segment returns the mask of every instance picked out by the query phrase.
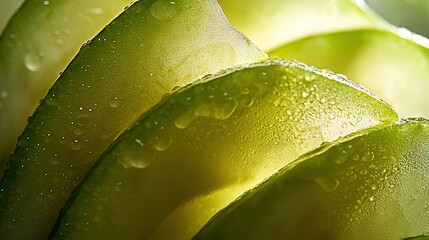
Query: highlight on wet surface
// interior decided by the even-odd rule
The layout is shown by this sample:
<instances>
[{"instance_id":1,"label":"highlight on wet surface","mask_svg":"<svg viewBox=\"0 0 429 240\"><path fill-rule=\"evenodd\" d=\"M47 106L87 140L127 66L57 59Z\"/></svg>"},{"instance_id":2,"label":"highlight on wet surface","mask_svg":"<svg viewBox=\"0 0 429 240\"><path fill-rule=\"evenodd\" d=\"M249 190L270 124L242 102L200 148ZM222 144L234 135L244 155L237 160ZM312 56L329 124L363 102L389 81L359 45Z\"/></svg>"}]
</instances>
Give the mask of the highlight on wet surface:
<instances>
[{"instance_id":1,"label":"highlight on wet surface","mask_svg":"<svg viewBox=\"0 0 429 240\"><path fill-rule=\"evenodd\" d=\"M312 68L297 62L276 61L264 62L209 76L164 98L155 108L144 114L136 124L121 136L98 161L87 178L65 208L52 236L55 239L90 239L95 235L99 236L158 239L190 239L209 218L241 194L302 154L326 142L364 128L389 124L397 120L397 116L391 108L362 88L337 75ZM320 178L319 182L329 188L335 188L335 182Z\"/></svg>"},{"instance_id":2,"label":"highlight on wet surface","mask_svg":"<svg viewBox=\"0 0 429 240\"><path fill-rule=\"evenodd\" d=\"M429 216L429 195L427 188L429 181L429 162L429 122L424 119L406 119L387 127L365 130L332 143L323 144L319 149L310 152L272 176L262 184L243 195L235 202L217 214L200 232L195 239L323 239L366 239L370 240L411 239L406 236L416 236L415 239L425 239L424 233L428 230Z\"/></svg>"}]
</instances>

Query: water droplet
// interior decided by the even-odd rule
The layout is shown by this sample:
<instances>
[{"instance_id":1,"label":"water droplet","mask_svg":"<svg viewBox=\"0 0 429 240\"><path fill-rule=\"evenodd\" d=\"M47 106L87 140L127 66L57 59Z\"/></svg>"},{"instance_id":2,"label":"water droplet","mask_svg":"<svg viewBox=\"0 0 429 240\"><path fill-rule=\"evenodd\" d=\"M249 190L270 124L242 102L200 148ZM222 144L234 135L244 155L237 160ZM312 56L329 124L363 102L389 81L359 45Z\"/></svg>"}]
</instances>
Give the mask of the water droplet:
<instances>
[{"instance_id":1,"label":"water droplet","mask_svg":"<svg viewBox=\"0 0 429 240\"><path fill-rule=\"evenodd\" d=\"M57 45L61 45L63 43L63 39L59 38L58 37L55 41Z\"/></svg>"},{"instance_id":2,"label":"water droplet","mask_svg":"<svg viewBox=\"0 0 429 240\"><path fill-rule=\"evenodd\" d=\"M304 79L307 81L312 81L316 79L316 77L313 73L306 71L304 74Z\"/></svg>"},{"instance_id":3,"label":"water droplet","mask_svg":"<svg viewBox=\"0 0 429 240\"><path fill-rule=\"evenodd\" d=\"M372 161L374 158L374 153L372 152L368 152L366 153L362 156L361 160L365 162L370 161Z\"/></svg>"},{"instance_id":4,"label":"water droplet","mask_svg":"<svg viewBox=\"0 0 429 240\"><path fill-rule=\"evenodd\" d=\"M156 154L156 150L150 146L148 146L139 139L134 139L133 143L125 143L123 149L122 148L118 154L119 162L124 168L135 168L142 169L147 167L152 164L155 158Z\"/></svg>"},{"instance_id":5,"label":"water droplet","mask_svg":"<svg viewBox=\"0 0 429 240\"><path fill-rule=\"evenodd\" d=\"M338 180L324 177L318 177L314 180L327 192L331 192L335 190L339 185L339 181Z\"/></svg>"},{"instance_id":6,"label":"water droplet","mask_svg":"<svg viewBox=\"0 0 429 240\"><path fill-rule=\"evenodd\" d=\"M180 11L180 9L176 4L175 2L166 0L159 0L152 3L152 4L149 9L150 13L156 18L160 20L169 20L176 16Z\"/></svg>"},{"instance_id":7,"label":"water droplet","mask_svg":"<svg viewBox=\"0 0 429 240\"><path fill-rule=\"evenodd\" d=\"M69 144L69 145L71 149L76 151L81 149L82 145L81 147L81 144L79 144L78 140L73 140L73 142Z\"/></svg>"},{"instance_id":8,"label":"water droplet","mask_svg":"<svg viewBox=\"0 0 429 240\"><path fill-rule=\"evenodd\" d=\"M239 104L244 107L250 107L252 106L254 102L254 98L252 96L246 95L244 95L239 98Z\"/></svg>"},{"instance_id":9,"label":"water droplet","mask_svg":"<svg viewBox=\"0 0 429 240\"><path fill-rule=\"evenodd\" d=\"M334 162L337 164L340 164L338 165L342 164L347 161L348 157L349 157L347 152L346 151L342 151L342 153L337 157L336 158Z\"/></svg>"},{"instance_id":10,"label":"water droplet","mask_svg":"<svg viewBox=\"0 0 429 240\"><path fill-rule=\"evenodd\" d=\"M47 0L46 0L42 2L44 3L43 4L46 6L47 6L51 3Z\"/></svg>"},{"instance_id":11,"label":"water droplet","mask_svg":"<svg viewBox=\"0 0 429 240\"><path fill-rule=\"evenodd\" d=\"M305 91L302 92L302 97L305 98L307 98L309 95L309 93Z\"/></svg>"},{"instance_id":12,"label":"water droplet","mask_svg":"<svg viewBox=\"0 0 429 240\"><path fill-rule=\"evenodd\" d=\"M100 136L101 139L107 139L111 136L112 132L111 129L105 129L101 131Z\"/></svg>"},{"instance_id":13,"label":"water droplet","mask_svg":"<svg viewBox=\"0 0 429 240\"><path fill-rule=\"evenodd\" d=\"M114 187L114 191L119 192L122 190L122 182L117 182L115 186Z\"/></svg>"},{"instance_id":14,"label":"water droplet","mask_svg":"<svg viewBox=\"0 0 429 240\"><path fill-rule=\"evenodd\" d=\"M118 97L114 97L114 99L109 102L109 106L113 108L116 108L120 106L120 101Z\"/></svg>"},{"instance_id":15,"label":"water droplet","mask_svg":"<svg viewBox=\"0 0 429 240\"><path fill-rule=\"evenodd\" d=\"M195 117L193 113L189 112L187 112L176 119L174 123L176 127L180 129L184 129L186 128L194 121Z\"/></svg>"},{"instance_id":16,"label":"water droplet","mask_svg":"<svg viewBox=\"0 0 429 240\"><path fill-rule=\"evenodd\" d=\"M40 56L30 53L24 57L24 63L26 68L31 71L35 71L39 70L39 69L41 65L41 61Z\"/></svg>"},{"instance_id":17,"label":"water droplet","mask_svg":"<svg viewBox=\"0 0 429 240\"><path fill-rule=\"evenodd\" d=\"M163 151L167 149L171 144L172 143L172 139L171 135L167 136L156 137L156 141L154 145L154 148L159 151Z\"/></svg>"},{"instance_id":18,"label":"water droplet","mask_svg":"<svg viewBox=\"0 0 429 240\"><path fill-rule=\"evenodd\" d=\"M373 196L369 197L369 201L371 201L371 202L375 200L375 198L376 197Z\"/></svg>"},{"instance_id":19,"label":"water droplet","mask_svg":"<svg viewBox=\"0 0 429 240\"><path fill-rule=\"evenodd\" d=\"M230 100L218 106L215 106L213 114L213 117L216 119L227 119L234 113L236 109L238 104L237 103L235 100Z\"/></svg>"},{"instance_id":20,"label":"water droplet","mask_svg":"<svg viewBox=\"0 0 429 240\"><path fill-rule=\"evenodd\" d=\"M101 8L91 8L86 11L90 14L99 15L103 13L103 9Z\"/></svg>"},{"instance_id":21,"label":"water droplet","mask_svg":"<svg viewBox=\"0 0 429 240\"><path fill-rule=\"evenodd\" d=\"M6 98L8 96L8 92L5 90L4 90L0 92L0 98Z\"/></svg>"},{"instance_id":22,"label":"water droplet","mask_svg":"<svg viewBox=\"0 0 429 240\"><path fill-rule=\"evenodd\" d=\"M76 129L75 127L74 134L77 136L79 136L83 134L84 132L83 128L77 127Z\"/></svg>"}]
</instances>

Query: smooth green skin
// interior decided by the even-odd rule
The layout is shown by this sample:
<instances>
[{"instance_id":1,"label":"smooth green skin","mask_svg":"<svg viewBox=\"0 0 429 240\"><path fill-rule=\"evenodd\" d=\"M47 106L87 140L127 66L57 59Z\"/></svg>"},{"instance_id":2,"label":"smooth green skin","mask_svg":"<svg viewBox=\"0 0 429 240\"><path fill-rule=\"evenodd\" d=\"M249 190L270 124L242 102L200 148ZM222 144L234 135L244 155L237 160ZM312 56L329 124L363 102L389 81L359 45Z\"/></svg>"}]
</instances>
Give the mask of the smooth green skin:
<instances>
[{"instance_id":1,"label":"smooth green skin","mask_svg":"<svg viewBox=\"0 0 429 240\"><path fill-rule=\"evenodd\" d=\"M257 61L265 58L265 54L261 52L244 37L229 25L216 1L183 0L172 3L168 1L145 0L136 3L115 20L90 43L83 48L54 85L31 119L19 141L0 186L0 236L9 239L46 239L59 213L73 190L80 182L86 172L100 155L122 131L159 100L175 86L185 85L206 74L234 65Z\"/></svg>"},{"instance_id":2,"label":"smooth green skin","mask_svg":"<svg viewBox=\"0 0 429 240\"><path fill-rule=\"evenodd\" d=\"M322 142L329 141L358 130L378 125L387 125L397 120L397 115L392 109L360 88L334 75L311 68L295 62L268 61L214 77L179 91L166 98L152 110L146 113L131 129L124 133L110 149L101 158L65 208L51 237L57 239L190 239L214 214L247 190L251 188L302 154L319 146Z\"/></svg>"},{"instance_id":3,"label":"smooth green skin","mask_svg":"<svg viewBox=\"0 0 429 240\"><path fill-rule=\"evenodd\" d=\"M402 240L429 240L429 235L420 235L420 236L405 238Z\"/></svg>"},{"instance_id":4,"label":"smooth green skin","mask_svg":"<svg viewBox=\"0 0 429 240\"><path fill-rule=\"evenodd\" d=\"M395 25L401 27L405 27L416 33L421 34L424 36L429 37L429 30L427 24L429 21L429 2L425 0L366 0L366 3L386 20Z\"/></svg>"},{"instance_id":5,"label":"smooth green skin","mask_svg":"<svg viewBox=\"0 0 429 240\"><path fill-rule=\"evenodd\" d=\"M194 239L351 239L385 240L400 239L410 236L416 236L429 231L429 193L427 189L429 182L429 122L417 120L393 125L384 129L365 133L357 137L326 145L320 149L302 157L271 177L258 187L244 195L217 215L211 221Z\"/></svg>"},{"instance_id":6,"label":"smooth green skin","mask_svg":"<svg viewBox=\"0 0 429 240\"><path fill-rule=\"evenodd\" d=\"M219 2L232 25L245 35L264 51L269 51L288 42L294 41L301 38L325 33L332 32L365 28L380 28L384 23L368 9L366 5L359 5L352 0L266 0L262 1L258 0L248 0L244 2L241 0L219 0Z\"/></svg>"},{"instance_id":7,"label":"smooth green skin","mask_svg":"<svg viewBox=\"0 0 429 240\"><path fill-rule=\"evenodd\" d=\"M1 135L0 142L0 172L2 172L10 155L16 146L18 136L21 134L27 123L27 118L31 115L38 105L40 100L47 94L48 90L77 53L82 44L92 38L99 32L113 19L120 14L123 10L133 0L64 0L60 1L54 0L27 0L20 8L10 21L0 38L0 131ZM8 0L8 4L12 4L16 0Z\"/></svg>"},{"instance_id":8,"label":"smooth green skin","mask_svg":"<svg viewBox=\"0 0 429 240\"><path fill-rule=\"evenodd\" d=\"M0 35L6 26L8 22L13 15L23 3L26 0L16 0L12 1L8 0L0 0Z\"/></svg>"},{"instance_id":9,"label":"smooth green skin","mask_svg":"<svg viewBox=\"0 0 429 240\"><path fill-rule=\"evenodd\" d=\"M353 81L363 85L391 104L401 117L418 117L422 116L429 117L429 101L427 101L427 94L429 90L429 40L425 41L426 46L421 45L409 39L401 37L391 31L383 30L356 30L358 31L342 32L311 37L287 44L269 53L270 57L278 57L288 59L295 59L322 68L326 68L345 75Z\"/></svg>"}]
</instances>

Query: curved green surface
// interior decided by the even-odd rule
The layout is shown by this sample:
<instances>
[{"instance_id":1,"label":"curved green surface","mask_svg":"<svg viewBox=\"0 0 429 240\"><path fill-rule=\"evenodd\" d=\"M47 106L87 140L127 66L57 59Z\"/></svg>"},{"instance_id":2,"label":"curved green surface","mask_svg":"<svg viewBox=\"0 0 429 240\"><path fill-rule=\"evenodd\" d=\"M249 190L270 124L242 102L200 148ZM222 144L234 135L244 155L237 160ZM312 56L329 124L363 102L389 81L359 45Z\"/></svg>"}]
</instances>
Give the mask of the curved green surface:
<instances>
[{"instance_id":1,"label":"curved green surface","mask_svg":"<svg viewBox=\"0 0 429 240\"><path fill-rule=\"evenodd\" d=\"M416 38L416 36L403 33L404 37L399 36L402 32L395 33L385 30L359 30L347 32L341 32L316 36L303 39L285 45L269 53L270 57L279 57L287 59L295 59L322 68L326 68L345 75L353 81L363 85L391 104L401 117L429 117L429 103L427 96L429 89L429 40ZM422 41L421 44L413 40Z\"/></svg>"},{"instance_id":2,"label":"curved green surface","mask_svg":"<svg viewBox=\"0 0 429 240\"><path fill-rule=\"evenodd\" d=\"M427 189L429 182L429 123L425 120L409 120L382 129L364 132L356 137L342 140L331 144L327 144L318 150L304 156L271 177L261 185L244 195L217 215L194 239L352 239L380 240L403 239L410 236L418 236L429 231L429 193Z\"/></svg>"},{"instance_id":3,"label":"curved green surface","mask_svg":"<svg viewBox=\"0 0 429 240\"><path fill-rule=\"evenodd\" d=\"M73 190L81 181L85 173L100 155L124 129L130 125L139 115L161 99L162 95L171 91L174 87L187 84L204 75L227 67L265 59L264 55L243 36L233 29L223 15L216 1L182 0L184 1L145 0L136 3L115 20L89 44L84 46L49 92L30 120L10 161L0 186L0 236L9 239L46 239L61 209Z\"/></svg>"},{"instance_id":4,"label":"curved green surface","mask_svg":"<svg viewBox=\"0 0 429 240\"><path fill-rule=\"evenodd\" d=\"M45 96L49 89L58 77L59 73L63 71L77 53L82 44L92 38L106 26L110 21L121 13L125 6L129 5L132 0L117 0L113 1L93 0L65 0L61 1L37 0L26 0L10 21L0 37L0 131L1 135L0 142L0 172L2 172L11 153L15 147L18 137L22 132L27 123L27 118L33 113L40 101ZM8 0L1 5L14 5L22 1Z\"/></svg>"},{"instance_id":5,"label":"curved green surface","mask_svg":"<svg viewBox=\"0 0 429 240\"><path fill-rule=\"evenodd\" d=\"M397 120L397 115L388 106L360 88L334 75L294 62L269 61L226 73L184 89L167 97L151 111L146 113L135 125L122 135L112 147L101 158L63 211L52 238L59 239L189 239L217 212L245 191L251 188L302 154L317 147L322 143L364 128L389 124Z\"/></svg>"},{"instance_id":6,"label":"curved green surface","mask_svg":"<svg viewBox=\"0 0 429 240\"><path fill-rule=\"evenodd\" d=\"M249 0L245 1L237 0L219 0L219 2L232 25L242 32L258 46L265 51L269 51L286 43L310 36L327 33L341 31L365 28L379 28L385 24L364 5L359 5L357 1L349 0L262 0Z\"/></svg>"}]
</instances>

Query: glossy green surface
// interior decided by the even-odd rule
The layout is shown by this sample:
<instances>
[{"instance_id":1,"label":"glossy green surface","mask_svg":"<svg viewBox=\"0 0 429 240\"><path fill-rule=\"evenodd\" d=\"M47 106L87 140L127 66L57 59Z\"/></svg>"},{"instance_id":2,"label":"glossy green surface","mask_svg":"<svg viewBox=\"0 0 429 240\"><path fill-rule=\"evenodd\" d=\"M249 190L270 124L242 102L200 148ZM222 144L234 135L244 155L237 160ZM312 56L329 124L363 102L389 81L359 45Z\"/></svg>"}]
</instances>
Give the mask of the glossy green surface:
<instances>
[{"instance_id":1,"label":"glossy green surface","mask_svg":"<svg viewBox=\"0 0 429 240\"><path fill-rule=\"evenodd\" d=\"M348 0L262 0L249 0L245 1L237 0L219 0L219 2L232 25L242 32L258 46L265 51L269 51L286 43L302 38L315 35L333 32L365 28L378 28L383 24L380 19L372 14L362 3L358 4L358 1Z\"/></svg>"},{"instance_id":2,"label":"glossy green surface","mask_svg":"<svg viewBox=\"0 0 429 240\"><path fill-rule=\"evenodd\" d=\"M427 24L429 21L429 1L425 0L366 0L366 3L384 18L391 23L397 26L401 27L405 27L416 33L429 37L429 30Z\"/></svg>"},{"instance_id":3,"label":"glossy green surface","mask_svg":"<svg viewBox=\"0 0 429 240\"><path fill-rule=\"evenodd\" d=\"M417 236L429 230L429 194L427 190L429 182L429 123L424 120L410 120L378 130L363 132L358 137L341 140L332 144L326 144L321 148L302 157L271 177L261 185L244 195L217 215L194 239L351 239L385 240L400 239L410 236Z\"/></svg>"},{"instance_id":4,"label":"glossy green surface","mask_svg":"<svg viewBox=\"0 0 429 240\"><path fill-rule=\"evenodd\" d=\"M206 74L228 67L264 59L264 55L243 36L233 29L224 17L216 1L182 0L184 1L145 0L136 3L115 20L89 44L84 46L50 91L30 120L20 140L0 185L0 236L9 239L46 239L61 209L73 190L81 181L85 173L100 155L124 129L130 125L140 114L148 109L176 86L185 85Z\"/></svg>"},{"instance_id":5,"label":"glossy green surface","mask_svg":"<svg viewBox=\"0 0 429 240\"><path fill-rule=\"evenodd\" d=\"M245 191L251 188L302 154L325 142L364 128L389 124L397 120L397 115L388 106L360 88L337 76L294 62L269 61L215 77L208 81L188 87L167 97L153 109L145 114L132 128L123 134L109 150L105 153L69 202L56 226L52 239L189 239L217 212Z\"/></svg>"},{"instance_id":6,"label":"glossy green surface","mask_svg":"<svg viewBox=\"0 0 429 240\"><path fill-rule=\"evenodd\" d=\"M341 32L316 36L300 40L283 46L269 53L270 57L279 57L287 59L294 59L323 68L331 69L346 76L353 81L363 85L391 104L401 117L429 117L429 102L426 95L429 91L429 39L416 39L417 41L421 40L424 46L405 37L417 37L405 32L397 32L404 35L404 38L392 32L384 30L357 30L359 31Z\"/></svg>"},{"instance_id":7,"label":"glossy green surface","mask_svg":"<svg viewBox=\"0 0 429 240\"><path fill-rule=\"evenodd\" d=\"M106 26L110 21L121 13L125 6L129 5L132 0L64 0L60 1L38 0L27 0L20 8L10 21L0 38L0 131L1 135L0 142L0 172L2 172L11 153L15 147L18 137L22 132L27 123L27 118L31 115L38 105L40 100L45 96L51 86L77 53L82 44L92 38ZM9 0L1 5L11 5L20 3L22 1Z\"/></svg>"}]
</instances>

